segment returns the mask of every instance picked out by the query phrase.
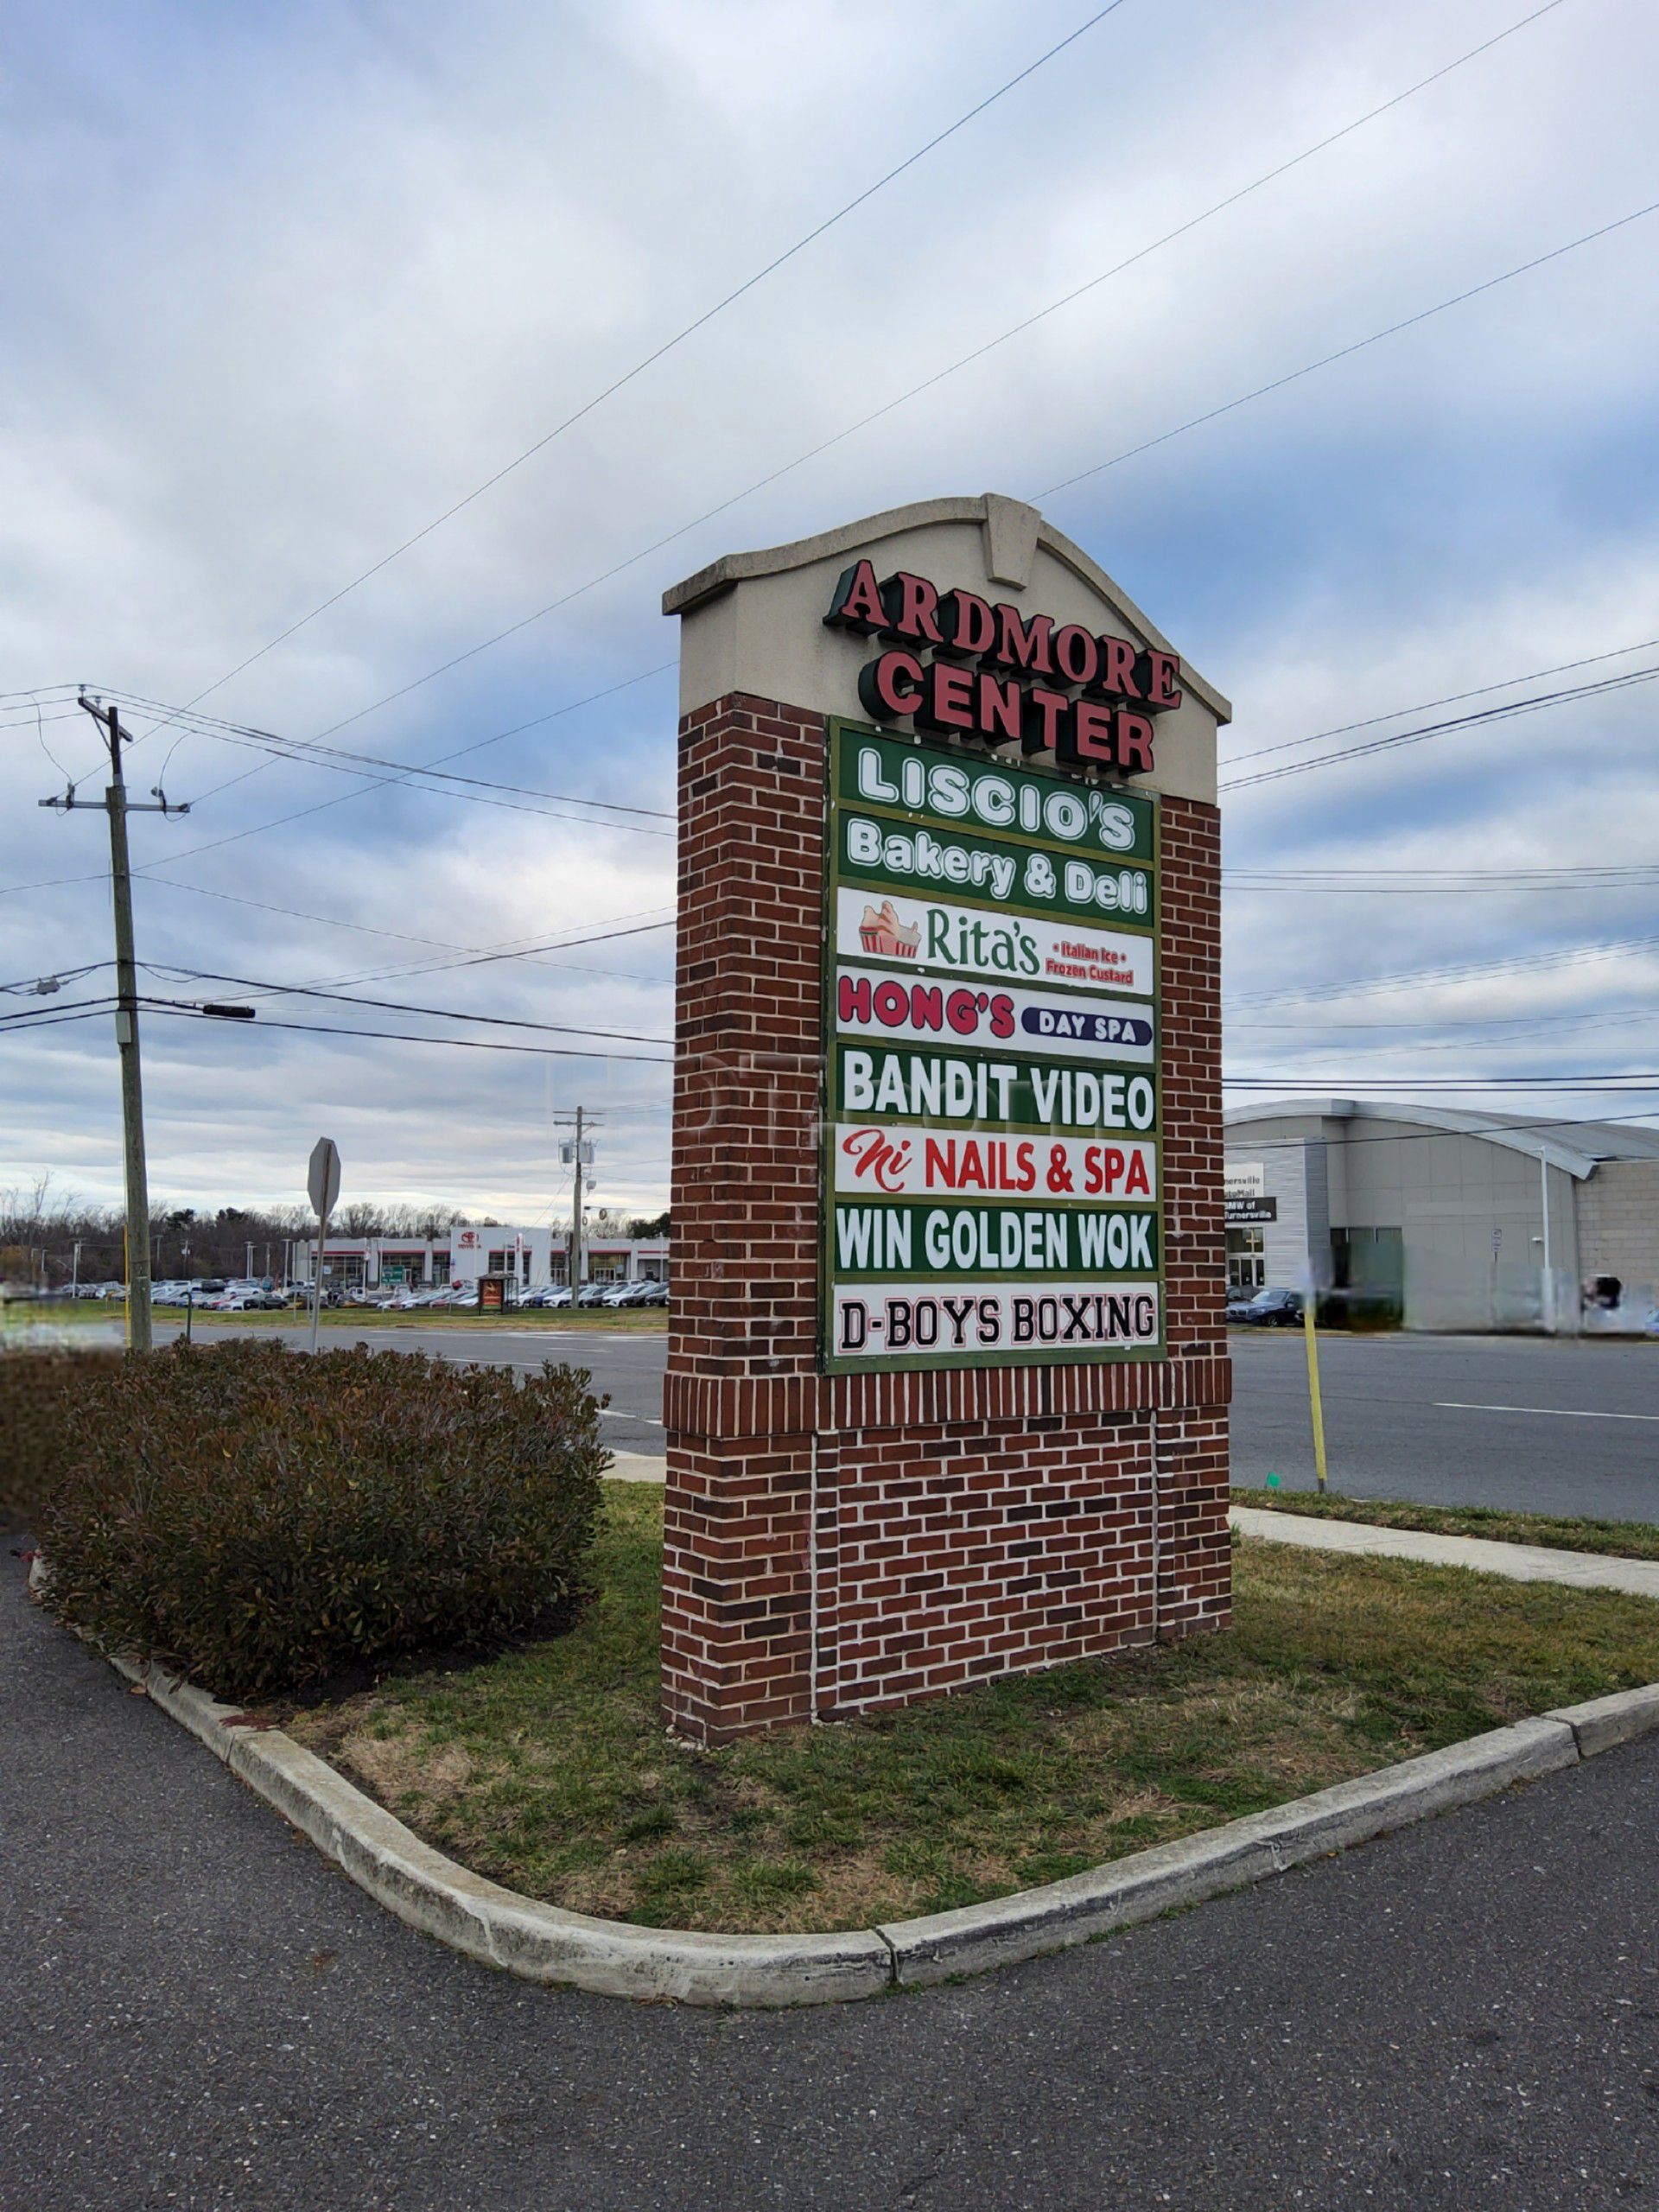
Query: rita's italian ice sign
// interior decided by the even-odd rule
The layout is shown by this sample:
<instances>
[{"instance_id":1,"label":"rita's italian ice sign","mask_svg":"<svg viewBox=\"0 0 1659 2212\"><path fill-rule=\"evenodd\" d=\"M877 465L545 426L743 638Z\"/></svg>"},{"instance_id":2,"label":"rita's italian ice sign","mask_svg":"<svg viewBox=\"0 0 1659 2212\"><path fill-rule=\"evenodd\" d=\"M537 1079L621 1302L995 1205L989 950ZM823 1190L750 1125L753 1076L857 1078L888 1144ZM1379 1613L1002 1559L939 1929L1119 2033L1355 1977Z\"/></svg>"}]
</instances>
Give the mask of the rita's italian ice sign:
<instances>
[{"instance_id":1,"label":"rita's italian ice sign","mask_svg":"<svg viewBox=\"0 0 1659 2212\"><path fill-rule=\"evenodd\" d=\"M988 761L833 721L830 732L823 1282L825 1366L830 1372L1154 1356L1162 1350L1158 1111L1156 799Z\"/></svg>"}]
</instances>

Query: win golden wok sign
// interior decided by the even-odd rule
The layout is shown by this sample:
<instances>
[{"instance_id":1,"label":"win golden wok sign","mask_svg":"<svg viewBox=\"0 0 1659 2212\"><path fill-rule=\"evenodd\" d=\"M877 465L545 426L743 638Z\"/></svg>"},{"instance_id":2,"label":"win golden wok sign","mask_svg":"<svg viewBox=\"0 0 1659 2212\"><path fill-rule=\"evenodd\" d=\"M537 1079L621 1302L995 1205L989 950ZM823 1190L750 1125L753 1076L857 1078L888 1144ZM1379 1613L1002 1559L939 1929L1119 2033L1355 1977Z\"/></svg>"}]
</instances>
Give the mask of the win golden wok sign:
<instances>
[{"instance_id":1,"label":"win golden wok sign","mask_svg":"<svg viewBox=\"0 0 1659 2212\"><path fill-rule=\"evenodd\" d=\"M830 727L824 1040L826 1062L822 1262L823 1365L830 1372L1156 1357L1163 1349L1159 1117L1157 801L1150 796L976 758L835 721Z\"/></svg>"}]
</instances>

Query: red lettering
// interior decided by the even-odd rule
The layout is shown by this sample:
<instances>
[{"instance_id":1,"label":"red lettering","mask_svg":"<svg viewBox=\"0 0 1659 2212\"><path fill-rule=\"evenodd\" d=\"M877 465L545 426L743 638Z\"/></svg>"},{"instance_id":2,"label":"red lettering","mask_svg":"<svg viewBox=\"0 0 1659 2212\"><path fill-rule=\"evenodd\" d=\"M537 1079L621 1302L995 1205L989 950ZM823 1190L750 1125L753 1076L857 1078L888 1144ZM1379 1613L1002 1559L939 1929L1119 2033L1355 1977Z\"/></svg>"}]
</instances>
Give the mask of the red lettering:
<instances>
[{"instance_id":1,"label":"red lettering","mask_svg":"<svg viewBox=\"0 0 1659 2212\"><path fill-rule=\"evenodd\" d=\"M1135 677L1136 649L1127 641L1118 638L1103 635L1098 639L1103 661L1097 687L1103 692L1113 696L1140 699L1142 696Z\"/></svg>"},{"instance_id":2,"label":"red lettering","mask_svg":"<svg viewBox=\"0 0 1659 2212\"><path fill-rule=\"evenodd\" d=\"M866 712L875 721L888 721L912 714L921 696L925 673L922 663L911 652L897 649L886 652L861 670L858 680L859 696Z\"/></svg>"},{"instance_id":3,"label":"red lettering","mask_svg":"<svg viewBox=\"0 0 1659 2212\"><path fill-rule=\"evenodd\" d=\"M1086 686L1094 683L1100 671L1101 657L1095 638L1081 625L1069 624L1057 632L1053 640L1053 658L1060 675L1070 683Z\"/></svg>"},{"instance_id":4,"label":"red lettering","mask_svg":"<svg viewBox=\"0 0 1659 2212\"><path fill-rule=\"evenodd\" d=\"M855 978L843 975L838 980L837 1001L839 1022L844 1025L851 1022L868 1023L871 1019L871 984L868 978Z\"/></svg>"},{"instance_id":5,"label":"red lettering","mask_svg":"<svg viewBox=\"0 0 1659 2212\"><path fill-rule=\"evenodd\" d=\"M1114 748L1117 766L1127 773L1150 772L1154 767L1154 725L1147 715L1121 709L1115 718Z\"/></svg>"},{"instance_id":6,"label":"red lettering","mask_svg":"<svg viewBox=\"0 0 1659 2212\"><path fill-rule=\"evenodd\" d=\"M1113 764L1113 710L1106 705L1080 698L1063 722L1056 748L1056 760L1066 765Z\"/></svg>"},{"instance_id":7,"label":"red lettering","mask_svg":"<svg viewBox=\"0 0 1659 2212\"><path fill-rule=\"evenodd\" d=\"M930 581L906 571L896 572L880 586L880 602L885 611L888 633L938 646L943 640L935 618L938 602L938 589Z\"/></svg>"},{"instance_id":8,"label":"red lettering","mask_svg":"<svg viewBox=\"0 0 1659 2212\"><path fill-rule=\"evenodd\" d=\"M1058 751L1060 733L1070 713L1071 703L1065 694L1034 686L1027 695L1022 739L1024 752Z\"/></svg>"},{"instance_id":9,"label":"red lettering","mask_svg":"<svg viewBox=\"0 0 1659 2212\"><path fill-rule=\"evenodd\" d=\"M995 638L995 621L990 607L985 601L971 592L958 590L945 594L938 601L937 618L943 649L959 658L974 658L988 652Z\"/></svg>"},{"instance_id":10,"label":"red lettering","mask_svg":"<svg viewBox=\"0 0 1659 2212\"><path fill-rule=\"evenodd\" d=\"M844 571L837 582L830 607L824 618L826 626L845 628L863 635L881 631L887 625L887 616L871 562L865 558Z\"/></svg>"},{"instance_id":11,"label":"red lettering","mask_svg":"<svg viewBox=\"0 0 1659 2212\"><path fill-rule=\"evenodd\" d=\"M1015 1032L1014 1001L1005 994L994 994L991 997L989 1010L989 1027L992 1036L1001 1039L1011 1037Z\"/></svg>"},{"instance_id":12,"label":"red lettering","mask_svg":"<svg viewBox=\"0 0 1659 2212\"><path fill-rule=\"evenodd\" d=\"M871 1001L875 1018L884 1026L893 1028L906 1026L910 1012L909 995L902 985L890 980L885 980L874 987Z\"/></svg>"},{"instance_id":13,"label":"red lettering","mask_svg":"<svg viewBox=\"0 0 1659 2212\"><path fill-rule=\"evenodd\" d=\"M1178 685L1179 669L1179 656L1165 651L1149 649L1145 657L1144 675L1145 702L1148 712L1155 713L1180 707L1183 696Z\"/></svg>"},{"instance_id":14,"label":"red lettering","mask_svg":"<svg viewBox=\"0 0 1659 2212\"><path fill-rule=\"evenodd\" d=\"M1138 1149L1129 1156L1124 1188L1126 1195L1139 1194L1152 1195L1144 1153Z\"/></svg>"},{"instance_id":15,"label":"red lettering","mask_svg":"<svg viewBox=\"0 0 1659 2212\"><path fill-rule=\"evenodd\" d=\"M982 671L978 674L976 721L977 731L988 747L1018 741L1021 732L1023 696L1018 682L1011 677L1003 680Z\"/></svg>"},{"instance_id":16,"label":"red lettering","mask_svg":"<svg viewBox=\"0 0 1659 2212\"><path fill-rule=\"evenodd\" d=\"M927 665L923 697L913 711L917 727L947 733L968 733L975 728L973 673L964 666L935 658Z\"/></svg>"},{"instance_id":17,"label":"red lettering","mask_svg":"<svg viewBox=\"0 0 1659 2212\"><path fill-rule=\"evenodd\" d=\"M953 1031L963 1035L973 1035L977 1027L977 1001L975 993L963 988L951 991L944 1008L945 1019Z\"/></svg>"},{"instance_id":18,"label":"red lettering","mask_svg":"<svg viewBox=\"0 0 1659 2212\"><path fill-rule=\"evenodd\" d=\"M951 1156L954 1150L954 1140L946 1140L944 1144L930 1135L925 1143L924 1188L931 1188L937 1179L946 1190L953 1187L954 1164Z\"/></svg>"},{"instance_id":19,"label":"red lettering","mask_svg":"<svg viewBox=\"0 0 1659 2212\"><path fill-rule=\"evenodd\" d=\"M913 1028L938 1030L942 1029L944 1020L942 988L916 985L912 987L910 999L910 1023Z\"/></svg>"},{"instance_id":20,"label":"red lettering","mask_svg":"<svg viewBox=\"0 0 1659 2212\"><path fill-rule=\"evenodd\" d=\"M1039 613L1025 622L1013 606L1000 602L995 608L996 635L989 657L1006 667L1021 669L1045 675L1052 674L1051 645L1053 626L1052 617Z\"/></svg>"}]
</instances>

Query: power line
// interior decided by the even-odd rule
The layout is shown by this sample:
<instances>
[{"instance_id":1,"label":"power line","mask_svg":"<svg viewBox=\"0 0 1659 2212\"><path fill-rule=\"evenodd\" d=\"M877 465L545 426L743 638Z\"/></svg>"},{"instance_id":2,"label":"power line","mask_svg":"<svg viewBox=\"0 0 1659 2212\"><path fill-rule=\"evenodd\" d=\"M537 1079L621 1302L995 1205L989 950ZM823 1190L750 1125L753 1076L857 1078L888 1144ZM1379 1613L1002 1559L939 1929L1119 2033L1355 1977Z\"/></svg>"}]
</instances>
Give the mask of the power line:
<instances>
[{"instance_id":1,"label":"power line","mask_svg":"<svg viewBox=\"0 0 1659 2212\"><path fill-rule=\"evenodd\" d=\"M579 963L544 961L541 950L506 950L501 946L473 946L353 921L343 917L299 910L152 874L139 879L149 885L238 905L274 915L464 955L503 950L503 957L524 960L527 963L570 968L572 971L610 979L653 983L660 978L607 969L585 968ZM504 940L505 946L523 946L527 939ZM412 972L424 972L424 963L415 963ZM579 938L569 942L577 946L587 940Z\"/></svg>"},{"instance_id":2,"label":"power line","mask_svg":"<svg viewBox=\"0 0 1659 2212\"><path fill-rule=\"evenodd\" d=\"M1296 738L1246 749L1229 755L1219 765L1229 768L1242 761L1319 742L1414 715L1546 677L1659 646L1658 637L1531 671L1455 693Z\"/></svg>"},{"instance_id":3,"label":"power line","mask_svg":"<svg viewBox=\"0 0 1659 2212\"><path fill-rule=\"evenodd\" d=\"M1642 887L1659 879L1659 863L1632 862L1533 868L1451 869L1337 868L1296 869L1223 868L1223 881L1242 888L1394 893L1421 896L1466 892Z\"/></svg>"},{"instance_id":4,"label":"power line","mask_svg":"<svg viewBox=\"0 0 1659 2212\"><path fill-rule=\"evenodd\" d=\"M671 810L610 801L588 795L556 792L509 784L500 780L458 775L434 766L424 767L309 741L294 739L253 726L176 709L123 690L115 695L143 710L175 713L187 719L205 736L267 747L304 766L315 758L318 765L346 764L351 771L386 770L398 781L422 775L440 781L588 807L609 812L673 820ZM674 664L665 662L649 673L660 672ZM469 749L499 741L493 737ZM505 735L535 725L524 723Z\"/></svg>"},{"instance_id":5,"label":"power line","mask_svg":"<svg viewBox=\"0 0 1659 2212\"><path fill-rule=\"evenodd\" d=\"M637 921L627 916L613 918L618 923L629 922L630 926L604 927L576 938L567 937L547 941L518 940L461 958L416 963L315 980L330 988L444 972L524 958L535 953L575 949L589 944L652 932L674 926L675 917L671 913L659 919Z\"/></svg>"},{"instance_id":6,"label":"power line","mask_svg":"<svg viewBox=\"0 0 1659 2212\"><path fill-rule=\"evenodd\" d=\"M1072 45L1122 4L1122 0L1110 0L1066 35L741 283L454 504L200 693L189 702L192 708L376 575L506 478L807 248Z\"/></svg>"},{"instance_id":7,"label":"power line","mask_svg":"<svg viewBox=\"0 0 1659 2212\"><path fill-rule=\"evenodd\" d=\"M267 732L230 725L195 728L194 716L192 733L241 748L262 751L275 759L349 774L371 785L402 785L416 791L430 788L416 779L429 777L458 787L434 794L557 820L575 821L632 833L671 838L675 832L657 829L642 821L594 822L592 816L551 812L548 808L526 806L512 798L493 798L486 793L509 793L602 810L612 815L651 817L655 820L672 820L667 810L634 806L575 794L552 792L482 779L455 775L438 768L424 768L346 753L310 741L284 739ZM365 774L365 768L390 769L391 774Z\"/></svg>"},{"instance_id":8,"label":"power line","mask_svg":"<svg viewBox=\"0 0 1659 2212\"><path fill-rule=\"evenodd\" d=\"M1435 723L1368 741L1306 760L1287 763L1220 783L1221 792L1236 791L1296 776L1329 766L1414 744L1459 729L1485 726L1560 704L1634 688L1659 677L1659 664L1471 712Z\"/></svg>"},{"instance_id":9,"label":"power line","mask_svg":"<svg viewBox=\"0 0 1659 2212\"><path fill-rule=\"evenodd\" d=\"M1586 1093L1605 1090L1637 1091L1659 1084L1659 1071L1584 1075L1504 1074L1463 1077L1398 1076L1364 1072L1357 1077L1296 1075L1295 1084L1330 1094L1340 1094L1357 1082L1363 1087L1409 1091L1472 1089L1539 1088ZM1270 1089L1282 1086L1287 1078L1283 1072L1257 1077L1224 1073L1224 1087Z\"/></svg>"},{"instance_id":10,"label":"power line","mask_svg":"<svg viewBox=\"0 0 1659 2212\"><path fill-rule=\"evenodd\" d=\"M321 741L391 704L460 665L500 644L645 560L765 488L775 483L937 385L965 367L1095 289L1268 183L1440 79L1548 13L1561 0L1546 0L1546 5L1530 12L1503 32L1470 49L1430 75L1420 80L1272 169L1215 202L1180 225L1015 324L874 410L685 523L670 531L486 639L438 664L399 688L333 723L316 734ZM1212 417L1205 416L1148 442L1158 445ZM237 835L245 837L301 817L293 814L270 823L254 826ZM1092 474L1132 456L1127 453L1083 474ZM1570 246L1555 249L1553 254L1540 257L1547 260L1573 249ZM1294 372L1300 377L1312 372L1312 367ZM1228 403L1229 408L1244 404L1243 399ZM1508 281L1507 276L1490 281L1494 283ZM212 847L198 847L192 851L207 850ZM1507 273L1511 276L1523 272L1518 270ZM1458 303L1446 301L1441 308ZM1361 343L1375 343L1375 337ZM1588 243L1588 238L1573 243ZM1228 412L1225 407L1213 412ZM1083 480L1075 477L1067 483ZM228 788L222 784L214 790ZM1440 308L1426 312L1439 313Z\"/></svg>"},{"instance_id":11,"label":"power line","mask_svg":"<svg viewBox=\"0 0 1659 2212\"><path fill-rule=\"evenodd\" d=\"M596 1050L523 1045L501 1040L423 1037L364 1027L306 1024L284 1020L262 1020L253 1027L257 1029L395 1041L442 1048L502 1052L547 1058L572 1058L671 1066L671 1058L639 1054L616 1054ZM147 1001L148 1009L179 1019L207 1021L221 1031L227 1026L222 1020L157 1001Z\"/></svg>"},{"instance_id":12,"label":"power line","mask_svg":"<svg viewBox=\"0 0 1659 2212\"><path fill-rule=\"evenodd\" d=\"M1481 295L1554 261L1659 210L1659 200L1645 205L1546 252L1274 379L1137 445L1055 484L1033 496L1039 501L1072 487L1193 429L1285 387Z\"/></svg>"},{"instance_id":13,"label":"power line","mask_svg":"<svg viewBox=\"0 0 1659 2212\"><path fill-rule=\"evenodd\" d=\"M1659 944L1659 936L1645 935L1590 944L1400 972L1378 977L1303 987L1293 987L1249 995L1233 1003L1243 1009L1290 1000L1340 999L1350 995L1477 979L1491 976L1620 957Z\"/></svg>"},{"instance_id":14,"label":"power line","mask_svg":"<svg viewBox=\"0 0 1659 2212\"><path fill-rule=\"evenodd\" d=\"M671 1039L579 1026L382 1001L303 984L278 984L235 975L190 969L161 963L145 962L149 972L188 981L223 983L271 996L301 995L368 1008L560 1034L572 1034L628 1042L671 1046Z\"/></svg>"}]
</instances>

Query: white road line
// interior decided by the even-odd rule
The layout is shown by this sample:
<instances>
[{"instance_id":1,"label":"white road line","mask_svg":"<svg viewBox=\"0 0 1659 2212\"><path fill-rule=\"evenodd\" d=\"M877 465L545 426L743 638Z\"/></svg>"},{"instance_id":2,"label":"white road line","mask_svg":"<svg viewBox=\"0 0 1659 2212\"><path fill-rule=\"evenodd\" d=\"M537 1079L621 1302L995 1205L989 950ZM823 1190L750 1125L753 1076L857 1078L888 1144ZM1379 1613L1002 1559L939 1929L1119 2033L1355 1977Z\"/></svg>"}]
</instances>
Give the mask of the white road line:
<instances>
[{"instance_id":1,"label":"white road line","mask_svg":"<svg viewBox=\"0 0 1659 2212\"><path fill-rule=\"evenodd\" d=\"M1510 1405L1478 1404L1464 1402L1432 1402L1437 1408L1490 1411L1554 1417L1605 1419L1651 1422L1659 1421L1659 1414L1604 1412L1595 1410L1529 1408Z\"/></svg>"},{"instance_id":2,"label":"white road line","mask_svg":"<svg viewBox=\"0 0 1659 2212\"><path fill-rule=\"evenodd\" d=\"M606 1407L600 1409L603 1417L624 1420L661 1427L664 1425L661 1419L635 1414L614 1407Z\"/></svg>"}]
</instances>

